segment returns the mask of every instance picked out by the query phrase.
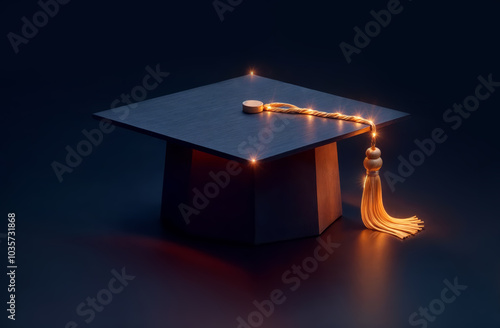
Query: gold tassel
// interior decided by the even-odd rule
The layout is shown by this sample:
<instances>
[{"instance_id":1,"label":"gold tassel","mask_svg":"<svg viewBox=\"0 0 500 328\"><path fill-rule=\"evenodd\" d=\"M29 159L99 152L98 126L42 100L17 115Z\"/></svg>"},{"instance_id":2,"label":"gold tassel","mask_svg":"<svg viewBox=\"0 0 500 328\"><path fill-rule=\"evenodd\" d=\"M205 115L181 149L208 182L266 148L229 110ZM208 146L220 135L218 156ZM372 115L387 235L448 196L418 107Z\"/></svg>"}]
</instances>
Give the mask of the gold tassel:
<instances>
[{"instance_id":1,"label":"gold tassel","mask_svg":"<svg viewBox=\"0 0 500 328\"><path fill-rule=\"evenodd\" d=\"M417 233L423 229L423 221L414 216L409 218L395 218L390 216L385 210L383 205L381 184L379 172L383 162L381 158L381 150L374 146L374 141L372 141L372 147L368 148L366 152L366 157L363 164L367 172L365 178L361 206L361 217L366 227L370 229L388 233L403 239L409 236Z\"/></svg>"},{"instance_id":2,"label":"gold tassel","mask_svg":"<svg viewBox=\"0 0 500 328\"><path fill-rule=\"evenodd\" d=\"M364 163L367 173L365 179L361 207L361 215L363 222L367 228L391 234L402 239L415 234L422 230L424 226L424 222L415 216L408 218L395 218L390 216L385 210L382 199L381 181L379 175L379 170L382 166L381 151L375 146L376 142L376 124L371 120L356 116L346 115L338 112L334 113L319 111L309 108L300 108L294 105L286 103L276 103L264 104L259 101L250 100L243 103L243 111L250 113L258 113L264 111L269 111L283 113L303 114L316 116L320 117L337 119L365 124L369 125L371 130L371 147L367 149Z\"/></svg>"}]
</instances>

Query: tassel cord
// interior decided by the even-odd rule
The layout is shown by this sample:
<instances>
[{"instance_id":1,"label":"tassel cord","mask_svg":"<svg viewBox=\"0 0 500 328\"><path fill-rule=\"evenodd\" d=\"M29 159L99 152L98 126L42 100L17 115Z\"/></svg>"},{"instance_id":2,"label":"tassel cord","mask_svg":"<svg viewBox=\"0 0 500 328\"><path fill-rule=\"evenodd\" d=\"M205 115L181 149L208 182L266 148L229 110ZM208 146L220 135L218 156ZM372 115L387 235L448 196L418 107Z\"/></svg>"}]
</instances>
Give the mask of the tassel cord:
<instances>
[{"instance_id":1,"label":"tassel cord","mask_svg":"<svg viewBox=\"0 0 500 328\"><path fill-rule=\"evenodd\" d=\"M366 124L370 126L372 137L371 146L375 148L376 142L376 127L375 123L371 120L366 119L359 116L355 116L342 114L337 112L336 113L332 113L315 110L308 108L301 108L291 104L285 103L276 103L278 102L264 105L263 111L269 111L281 113L290 113L311 115L319 117L337 119L359 123Z\"/></svg>"}]
</instances>

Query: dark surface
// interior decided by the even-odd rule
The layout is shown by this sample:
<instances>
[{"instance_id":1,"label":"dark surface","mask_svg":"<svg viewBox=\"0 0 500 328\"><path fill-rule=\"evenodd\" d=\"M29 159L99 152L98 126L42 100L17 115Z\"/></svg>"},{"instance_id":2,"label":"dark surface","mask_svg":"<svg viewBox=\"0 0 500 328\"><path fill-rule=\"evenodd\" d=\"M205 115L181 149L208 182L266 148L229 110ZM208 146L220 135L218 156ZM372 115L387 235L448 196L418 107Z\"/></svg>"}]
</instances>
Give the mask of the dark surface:
<instances>
[{"instance_id":1,"label":"dark surface","mask_svg":"<svg viewBox=\"0 0 500 328\"><path fill-rule=\"evenodd\" d=\"M370 130L367 125L356 123L323 118L312 118L304 116L265 112L257 114L247 114L242 112L242 101L256 99L265 103L284 102L328 112L340 112L344 114L360 116L372 120L381 127L406 116L406 113L361 102L258 76L248 75L244 76L141 102L122 119L125 108L116 108L93 114L98 119L108 119L121 126L225 158L250 161L251 159L264 160L282 157L340 140ZM256 137L258 148L248 140Z\"/></svg>"},{"instance_id":2,"label":"dark surface","mask_svg":"<svg viewBox=\"0 0 500 328\"><path fill-rule=\"evenodd\" d=\"M348 65L338 45L343 41L352 43L355 26L363 27L371 18L370 11L386 8L388 1L244 1L220 21L210 1L134 2L71 1L15 55L4 35L21 30L23 16L31 17L39 8L35 1L4 1L1 13L0 89L2 102L0 172L0 234L6 232L6 212L16 212L19 269L17 277L18 321L10 322L1 308L0 327L62 327L71 319L82 327L157 328L237 327L236 318L256 310L253 301L266 299L274 288L284 289L287 298L261 326L266 328L411 327L408 316L441 296L445 279L469 286L428 327L500 327L500 238L498 161L500 92L498 88L456 129L442 119L445 111L474 93L480 75L500 80L498 33L498 2L488 1L427 2L414 0L401 2L404 8ZM74 147L85 138L81 131L99 128L92 115L98 108L107 109L116 98L142 83L147 64L171 73L156 89L148 92L148 99L244 75L251 68L266 77L410 113L412 118L380 130L379 144L384 162L381 173L398 173L400 158L407 159L417 147L413 141L428 139L435 128L443 128L448 138L392 191L385 177L381 180L387 212L399 216L416 214L426 222L426 231L405 241L363 229L359 209L364 171L362 163L368 143L366 134L338 142L344 215L322 235L342 245L292 292L280 276L312 254L318 242L313 238L256 247L244 247L189 238L161 229L160 211L165 142L124 129L115 129L59 183L50 165L54 161L65 163L66 146ZM123 268L136 278L87 324L75 311L78 305L107 287L113 269ZM0 299L5 303L7 279L1 268ZM0 238L0 255L6 252L6 239Z\"/></svg>"}]
</instances>

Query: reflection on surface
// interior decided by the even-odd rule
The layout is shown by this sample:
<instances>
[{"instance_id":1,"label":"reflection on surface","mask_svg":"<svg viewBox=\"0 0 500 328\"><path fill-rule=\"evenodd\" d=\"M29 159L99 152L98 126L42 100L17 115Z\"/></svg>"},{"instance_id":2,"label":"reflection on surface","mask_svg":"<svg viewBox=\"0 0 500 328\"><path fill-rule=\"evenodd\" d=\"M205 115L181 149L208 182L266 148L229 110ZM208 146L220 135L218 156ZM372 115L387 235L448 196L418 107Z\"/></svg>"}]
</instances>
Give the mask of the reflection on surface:
<instances>
[{"instance_id":1,"label":"reflection on surface","mask_svg":"<svg viewBox=\"0 0 500 328\"><path fill-rule=\"evenodd\" d=\"M152 305L142 309L141 316L149 318L151 327L159 327L161 323L172 322L181 323L188 327L199 327L201 322L213 323L213 327L237 327L236 317L248 318L251 313L256 311L254 300L262 302L269 298L270 292L276 288L284 288L281 279L282 270L294 263L295 254L282 254L283 266L274 253L284 250L283 244L273 244L260 247L227 244L207 243L174 237L173 240L151 238L135 235L127 236L110 236L93 240L96 246L104 250L101 254L107 258L112 258L120 263L126 263L128 269L137 276L136 289L131 288L127 291L140 299L142 295L148 294ZM282 323L288 319L278 314L265 319L266 323L275 324L291 328L290 323ZM309 247L302 250L309 253ZM315 244L313 239L310 244Z\"/></svg>"},{"instance_id":2,"label":"reflection on surface","mask_svg":"<svg viewBox=\"0 0 500 328\"><path fill-rule=\"evenodd\" d=\"M353 295L362 316L359 320L364 320L367 325L371 322L385 322L389 324L388 320L391 320L391 303L394 284L395 286L394 265L394 260L393 247L391 247L393 237L386 234L366 229L360 232L359 236L353 244L354 269L357 274L353 282Z\"/></svg>"}]
</instances>

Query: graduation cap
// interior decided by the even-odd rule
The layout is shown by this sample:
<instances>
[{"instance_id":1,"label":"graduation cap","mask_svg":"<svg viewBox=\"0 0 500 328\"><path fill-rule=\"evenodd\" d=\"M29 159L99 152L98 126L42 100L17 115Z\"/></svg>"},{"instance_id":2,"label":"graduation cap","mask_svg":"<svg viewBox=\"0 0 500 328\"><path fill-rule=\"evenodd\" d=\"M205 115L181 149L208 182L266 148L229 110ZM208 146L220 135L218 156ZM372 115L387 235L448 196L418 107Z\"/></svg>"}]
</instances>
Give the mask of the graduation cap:
<instances>
[{"instance_id":1,"label":"graduation cap","mask_svg":"<svg viewBox=\"0 0 500 328\"><path fill-rule=\"evenodd\" d=\"M144 101L123 118L123 109L117 108L93 114L95 118L111 120L114 124L156 137L167 141L161 212L163 222L193 235L257 244L318 235L342 215L342 207L336 141L370 131L371 145L367 150L364 165L367 172L365 180L361 208L361 216L366 228L390 233L402 239L423 229L423 222L415 217L400 219L389 216L383 207L379 170L382 165L380 151L376 146L376 128L392 123L409 114L258 76L252 74Z\"/></svg>"}]
</instances>

